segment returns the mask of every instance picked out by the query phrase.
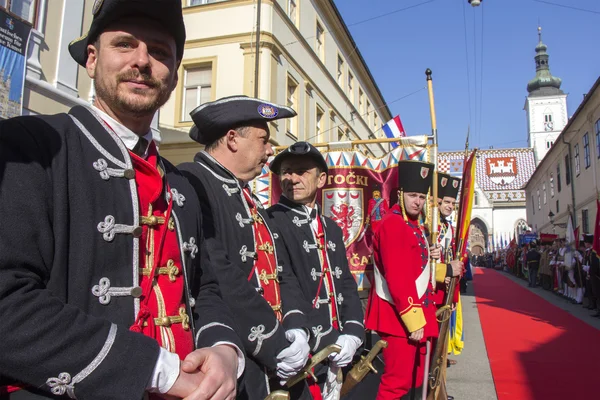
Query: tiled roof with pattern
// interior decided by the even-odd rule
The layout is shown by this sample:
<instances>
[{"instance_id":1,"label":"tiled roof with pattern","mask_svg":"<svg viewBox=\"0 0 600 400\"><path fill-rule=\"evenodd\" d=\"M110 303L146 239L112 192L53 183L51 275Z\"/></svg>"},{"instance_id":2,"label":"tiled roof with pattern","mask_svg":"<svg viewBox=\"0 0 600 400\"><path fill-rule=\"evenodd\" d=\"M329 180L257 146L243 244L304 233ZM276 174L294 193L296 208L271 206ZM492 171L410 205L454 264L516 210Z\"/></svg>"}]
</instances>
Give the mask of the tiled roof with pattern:
<instances>
[{"instance_id":1,"label":"tiled roof with pattern","mask_svg":"<svg viewBox=\"0 0 600 400\"><path fill-rule=\"evenodd\" d=\"M533 149L529 148L512 148L510 149L500 149L480 150L477 152L476 177L476 181L479 187L485 191L514 190L522 190L536 169ZM440 152L438 156L439 160L439 171L448 173L461 175L464 156L464 151L458 151L456 152ZM510 160L514 159L516 167L516 176L508 174L506 182L498 178L492 179L488 173L487 163L489 158L491 163L497 161L493 159L506 159Z\"/></svg>"}]
</instances>

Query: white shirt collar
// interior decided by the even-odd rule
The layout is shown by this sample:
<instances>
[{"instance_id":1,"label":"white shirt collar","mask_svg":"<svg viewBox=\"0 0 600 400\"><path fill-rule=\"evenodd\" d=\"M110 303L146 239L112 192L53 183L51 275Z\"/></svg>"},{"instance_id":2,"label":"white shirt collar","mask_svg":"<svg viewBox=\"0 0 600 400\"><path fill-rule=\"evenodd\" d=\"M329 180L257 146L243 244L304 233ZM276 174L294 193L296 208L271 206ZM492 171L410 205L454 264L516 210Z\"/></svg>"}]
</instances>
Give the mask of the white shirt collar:
<instances>
[{"instance_id":1,"label":"white shirt collar","mask_svg":"<svg viewBox=\"0 0 600 400\"><path fill-rule=\"evenodd\" d=\"M112 128L114 132L122 141L127 148L131 151L135 147L139 140L139 136L119 122L114 119L104 112L98 108L92 105L92 108L102 120L106 123ZM142 137L150 143L153 139L153 134L151 129ZM146 148L144 156L148 155L147 154L147 150Z\"/></svg>"}]
</instances>

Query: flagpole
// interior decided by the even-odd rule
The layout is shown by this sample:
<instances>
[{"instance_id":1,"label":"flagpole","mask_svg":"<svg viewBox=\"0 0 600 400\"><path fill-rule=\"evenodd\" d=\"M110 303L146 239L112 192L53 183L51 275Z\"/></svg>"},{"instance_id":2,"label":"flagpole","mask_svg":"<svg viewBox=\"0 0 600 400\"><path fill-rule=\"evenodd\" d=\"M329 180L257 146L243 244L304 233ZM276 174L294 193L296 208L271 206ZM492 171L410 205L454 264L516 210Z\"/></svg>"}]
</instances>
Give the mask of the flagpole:
<instances>
[{"instance_id":1,"label":"flagpole","mask_svg":"<svg viewBox=\"0 0 600 400\"><path fill-rule=\"evenodd\" d=\"M438 138L432 80L432 71L428 68L425 72L426 76L430 110L430 114L432 130L432 134L430 138L432 139L431 156L434 164L432 190L432 203L431 231L430 233L432 246L437 246L438 226L439 213L438 206L438 147ZM422 390L422 400L426 400L428 396L429 382L429 368L431 353L431 341L427 338L426 347L426 354ZM434 279L431 284L435 284Z\"/></svg>"}]
</instances>

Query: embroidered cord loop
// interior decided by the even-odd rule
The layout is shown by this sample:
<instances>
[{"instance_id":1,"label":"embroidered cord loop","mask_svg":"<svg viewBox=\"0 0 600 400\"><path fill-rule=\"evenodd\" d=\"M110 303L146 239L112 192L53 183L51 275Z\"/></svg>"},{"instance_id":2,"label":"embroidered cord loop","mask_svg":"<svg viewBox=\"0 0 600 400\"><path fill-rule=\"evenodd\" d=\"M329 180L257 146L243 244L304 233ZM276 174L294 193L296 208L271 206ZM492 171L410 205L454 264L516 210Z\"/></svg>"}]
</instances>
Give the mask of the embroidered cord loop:
<instances>
[{"instance_id":1,"label":"embroidered cord loop","mask_svg":"<svg viewBox=\"0 0 600 400\"><path fill-rule=\"evenodd\" d=\"M135 176L135 171L132 169L121 169L109 168L107 161L103 158L101 158L92 164L95 170L99 172L100 177L104 180L109 180L111 177L133 179Z\"/></svg>"},{"instance_id":2,"label":"embroidered cord loop","mask_svg":"<svg viewBox=\"0 0 600 400\"><path fill-rule=\"evenodd\" d=\"M111 287L110 281L108 277L104 277L100 279L99 284L92 287L92 292L94 296L98 297L99 303L105 305L109 304L112 296L120 297L127 296L131 296L135 298L139 298L142 294L142 290L140 286L126 287Z\"/></svg>"},{"instance_id":3,"label":"embroidered cord loop","mask_svg":"<svg viewBox=\"0 0 600 400\"><path fill-rule=\"evenodd\" d=\"M184 242L182 246L184 251L186 252L190 252L190 257L195 260L195 257L198 252L198 247L196 243L195 237L191 237L189 241L190 242Z\"/></svg>"},{"instance_id":4,"label":"embroidered cord loop","mask_svg":"<svg viewBox=\"0 0 600 400\"><path fill-rule=\"evenodd\" d=\"M177 189L173 188L171 188L170 192L172 195L173 200L179 207L183 207L186 199L184 195L179 193Z\"/></svg>"},{"instance_id":5,"label":"embroidered cord loop","mask_svg":"<svg viewBox=\"0 0 600 400\"><path fill-rule=\"evenodd\" d=\"M248 251L248 249L246 245L243 245L240 250L239 253L241 257L241 261L244 262L246 262L248 258L249 257L253 259L256 259L257 253Z\"/></svg>"},{"instance_id":6,"label":"embroidered cord loop","mask_svg":"<svg viewBox=\"0 0 600 400\"><path fill-rule=\"evenodd\" d=\"M313 249L317 249L318 247L318 245L316 244L309 244L307 240L304 240L303 245L304 250L308 253Z\"/></svg>"},{"instance_id":7,"label":"embroidered cord loop","mask_svg":"<svg viewBox=\"0 0 600 400\"><path fill-rule=\"evenodd\" d=\"M276 324L272 331L264 335L265 328L266 329L264 325L260 325L252 327L248 336L248 340L251 342L257 342L256 347L252 354L254 357L261 351L263 341L273 336L277 330L279 326L279 321L276 321Z\"/></svg>"},{"instance_id":8,"label":"embroidered cord loop","mask_svg":"<svg viewBox=\"0 0 600 400\"><path fill-rule=\"evenodd\" d=\"M336 266L332 273L337 279L341 279L340 278L342 274L342 270L338 267L340 266Z\"/></svg>"},{"instance_id":9,"label":"embroidered cord loop","mask_svg":"<svg viewBox=\"0 0 600 400\"><path fill-rule=\"evenodd\" d=\"M99 232L103 234L104 241L111 242L114 238L116 234L122 234L120 233L130 234L136 237L140 237L142 233L142 229L140 226L136 226L120 224L116 224L114 216L110 215L107 215L103 222L98 223L97 228Z\"/></svg>"},{"instance_id":10,"label":"embroidered cord loop","mask_svg":"<svg viewBox=\"0 0 600 400\"><path fill-rule=\"evenodd\" d=\"M243 228L245 224L246 225L252 224L254 221L254 219L252 218L243 218L241 214L241 213L238 212L235 217L235 218L238 222L241 228Z\"/></svg>"},{"instance_id":11,"label":"embroidered cord loop","mask_svg":"<svg viewBox=\"0 0 600 400\"><path fill-rule=\"evenodd\" d=\"M233 196L231 195L239 192L239 188L238 187L232 188L230 188L227 184L223 184L222 187L227 194L229 196Z\"/></svg>"}]
</instances>

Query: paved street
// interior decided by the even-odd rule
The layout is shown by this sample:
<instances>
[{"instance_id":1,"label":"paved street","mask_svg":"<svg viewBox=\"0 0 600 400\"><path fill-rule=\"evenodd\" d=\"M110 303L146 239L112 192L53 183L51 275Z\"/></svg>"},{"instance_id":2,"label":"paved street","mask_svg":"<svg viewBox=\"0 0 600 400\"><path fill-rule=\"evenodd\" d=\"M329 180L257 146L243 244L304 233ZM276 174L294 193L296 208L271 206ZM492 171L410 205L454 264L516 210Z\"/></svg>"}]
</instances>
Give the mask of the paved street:
<instances>
[{"instance_id":1,"label":"paved street","mask_svg":"<svg viewBox=\"0 0 600 400\"><path fill-rule=\"evenodd\" d=\"M459 356L452 355L448 357L456 360L457 364L447 370L447 381L448 393L458 399L468 399L491 400L497 399L495 388L491 372L479 318L473 283L469 282L466 295L462 295L463 322L464 324L465 348Z\"/></svg>"}]
</instances>

